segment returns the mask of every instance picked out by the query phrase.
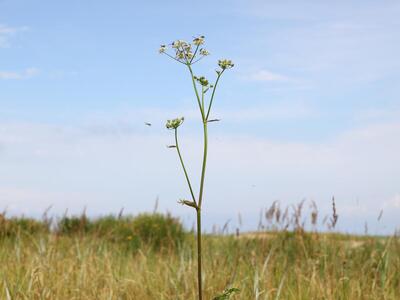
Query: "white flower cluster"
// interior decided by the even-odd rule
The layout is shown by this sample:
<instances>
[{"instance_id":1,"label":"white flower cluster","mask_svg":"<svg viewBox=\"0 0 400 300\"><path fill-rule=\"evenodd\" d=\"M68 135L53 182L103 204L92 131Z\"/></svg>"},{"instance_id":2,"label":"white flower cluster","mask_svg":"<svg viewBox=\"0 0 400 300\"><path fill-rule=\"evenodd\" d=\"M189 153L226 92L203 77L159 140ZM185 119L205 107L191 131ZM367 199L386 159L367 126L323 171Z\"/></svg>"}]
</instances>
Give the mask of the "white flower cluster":
<instances>
[{"instance_id":1,"label":"white flower cluster","mask_svg":"<svg viewBox=\"0 0 400 300\"><path fill-rule=\"evenodd\" d=\"M221 68L223 70L232 68L234 65L232 61L231 60L223 59L218 61L218 64Z\"/></svg>"},{"instance_id":2,"label":"white flower cluster","mask_svg":"<svg viewBox=\"0 0 400 300\"><path fill-rule=\"evenodd\" d=\"M171 120L167 120L166 127L168 129L176 129L183 123L184 119L184 117L180 117L182 118L176 118Z\"/></svg>"},{"instance_id":3,"label":"white flower cluster","mask_svg":"<svg viewBox=\"0 0 400 300\"><path fill-rule=\"evenodd\" d=\"M206 49L199 47L204 44L205 38L204 36L198 36L193 39L192 43L189 43L183 40L177 40L171 43L171 47L174 53L171 55L167 53L168 47L165 45L161 45L159 49L159 54L166 54L171 57L185 64L191 64L197 55L201 55L197 60L201 59L201 58L210 54Z\"/></svg>"},{"instance_id":4,"label":"white flower cluster","mask_svg":"<svg viewBox=\"0 0 400 300\"><path fill-rule=\"evenodd\" d=\"M200 48L200 53L202 56L206 56L211 54L209 53L208 50L202 48L201 50Z\"/></svg>"},{"instance_id":5,"label":"white flower cluster","mask_svg":"<svg viewBox=\"0 0 400 300\"><path fill-rule=\"evenodd\" d=\"M159 49L159 52L160 54L165 52L167 50L167 46L165 45L161 45Z\"/></svg>"},{"instance_id":6,"label":"white flower cluster","mask_svg":"<svg viewBox=\"0 0 400 300\"><path fill-rule=\"evenodd\" d=\"M203 44L204 44L204 38L206 37L202 36L201 36L194 38L193 43L194 45L199 46Z\"/></svg>"}]
</instances>

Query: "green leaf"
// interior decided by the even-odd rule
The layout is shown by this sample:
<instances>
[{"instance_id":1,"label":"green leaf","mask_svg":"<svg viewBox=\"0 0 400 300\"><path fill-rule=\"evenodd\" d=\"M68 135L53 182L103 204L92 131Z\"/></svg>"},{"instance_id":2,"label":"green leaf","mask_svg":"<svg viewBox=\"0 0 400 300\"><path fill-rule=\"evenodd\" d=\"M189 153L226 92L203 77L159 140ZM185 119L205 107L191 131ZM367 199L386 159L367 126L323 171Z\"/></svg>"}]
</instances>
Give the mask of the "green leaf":
<instances>
[{"instance_id":1,"label":"green leaf","mask_svg":"<svg viewBox=\"0 0 400 300\"><path fill-rule=\"evenodd\" d=\"M182 200L180 200L177 202L183 205L186 205L197 209L198 208L196 203L192 201L186 200L180 199Z\"/></svg>"},{"instance_id":2,"label":"green leaf","mask_svg":"<svg viewBox=\"0 0 400 300\"><path fill-rule=\"evenodd\" d=\"M231 288L229 289L225 289L223 293L213 298L213 300L227 300L231 298L229 297L235 293L239 292L240 290L236 288Z\"/></svg>"}]
</instances>

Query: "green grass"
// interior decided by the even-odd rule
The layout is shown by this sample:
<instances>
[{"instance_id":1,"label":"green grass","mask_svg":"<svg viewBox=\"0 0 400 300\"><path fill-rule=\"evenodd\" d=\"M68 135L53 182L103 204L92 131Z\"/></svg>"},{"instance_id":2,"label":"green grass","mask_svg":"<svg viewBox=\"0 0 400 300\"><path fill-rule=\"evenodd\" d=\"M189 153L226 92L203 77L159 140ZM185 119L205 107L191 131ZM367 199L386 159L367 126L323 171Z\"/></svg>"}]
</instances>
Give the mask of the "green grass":
<instances>
[{"instance_id":1,"label":"green grass","mask_svg":"<svg viewBox=\"0 0 400 300\"><path fill-rule=\"evenodd\" d=\"M87 220L83 227L86 231L79 230L72 232L54 231L39 230L35 232L28 226L16 230L14 235L3 235L0 239L0 299L158 299L196 299L196 261L194 237L180 230L179 222L170 216L154 215L142 215L137 217L107 217L93 221ZM396 237L360 237L340 234L306 233L300 230L296 232L279 231L236 236L204 235L204 298L210 300L226 288L233 286L239 288L241 292L231 299L336 299L400 299L400 239ZM133 247L126 247L132 239L128 236L136 236L139 242ZM131 228L128 235L124 235L126 228Z\"/></svg>"}]
</instances>

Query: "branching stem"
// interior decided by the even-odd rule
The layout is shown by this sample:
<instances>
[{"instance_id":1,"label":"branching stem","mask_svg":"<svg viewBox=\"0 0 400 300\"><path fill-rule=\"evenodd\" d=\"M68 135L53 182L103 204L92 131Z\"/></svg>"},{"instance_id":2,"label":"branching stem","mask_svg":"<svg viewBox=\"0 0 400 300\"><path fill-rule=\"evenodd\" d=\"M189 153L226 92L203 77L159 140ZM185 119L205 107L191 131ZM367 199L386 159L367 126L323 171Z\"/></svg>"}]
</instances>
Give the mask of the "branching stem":
<instances>
[{"instance_id":1,"label":"branching stem","mask_svg":"<svg viewBox=\"0 0 400 300\"><path fill-rule=\"evenodd\" d=\"M201 112L203 122L205 120L205 116L204 111L202 107L200 97L197 88L196 83L194 77L193 71L190 64L188 63L187 65L191 76L193 88L194 88L195 93L199 107L199 108Z\"/></svg>"},{"instance_id":2,"label":"branching stem","mask_svg":"<svg viewBox=\"0 0 400 300\"><path fill-rule=\"evenodd\" d=\"M190 180L184 163L180 150L178 140L178 131L179 130L175 129L175 143L177 151L181 164L182 167L188 184L192 198L193 202L197 205L196 199L194 194Z\"/></svg>"},{"instance_id":3,"label":"branching stem","mask_svg":"<svg viewBox=\"0 0 400 300\"><path fill-rule=\"evenodd\" d=\"M203 130L204 140L203 157L202 170L201 172L200 187L198 202L198 205L200 209L202 204L203 196L204 184L206 168L207 161L208 147L208 123L205 121L203 121Z\"/></svg>"},{"instance_id":4,"label":"branching stem","mask_svg":"<svg viewBox=\"0 0 400 300\"><path fill-rule=\"evenodd\" d=\"M208 110L206 116L206 118L204 119L208 120L212 105L216 89L220 78L224 71L223 69L218 75L215 83L213 89L209 105Z\"/></svg>"}]
</instances>

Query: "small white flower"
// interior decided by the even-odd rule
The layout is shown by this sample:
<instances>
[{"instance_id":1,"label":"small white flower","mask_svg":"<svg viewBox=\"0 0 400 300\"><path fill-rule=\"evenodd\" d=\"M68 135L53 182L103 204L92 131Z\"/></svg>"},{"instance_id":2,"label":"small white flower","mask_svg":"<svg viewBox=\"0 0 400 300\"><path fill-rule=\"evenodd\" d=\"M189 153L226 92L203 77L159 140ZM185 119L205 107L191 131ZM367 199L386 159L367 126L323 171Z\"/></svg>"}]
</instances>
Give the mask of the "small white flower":
<instances>
[{"instance_id":1,"label":"small white flower","mask_svg":"<svg viewBox=\"0 0 400 300\"><path fill-rule=\"evenodd\" d=\"M204 38L206 37L202 36L201 36L194 38L193 43L194 45L199 46L203 44L204 44Z\"/></svg>"},{"instance_id":2,"label":"small white flower","mask_svg":"<svg viewBox=\"0 0 400 300\"><path fill-rule=\"evenodd\" d=\"M181 51L177 51L176 54L176 58L179 59L184 59L185 58L185 54Z\"/></svg>"},{"instance_id":3,"label":"small white flower","mask_svg":"<svg viewBox=\"0 0 400 300\"><path fill-rule=\"evenodd\" d=\"M188 52L191 51L192 45L189 43L184 42L186 43L182 44L183 49Z\"/></svg>"},{"instance_id":4,"label":"small white flower","mask_svg":"<svg viewBox=\"0 0 400 300\"><path fill-rule=\"evenodd\" d=\"M159 52L160 54L165 52L167 49L166 45L161 45L159 49Z\"/></svg>"},{"instance_id":5,"label":"small white flower","mask_svg":"<svg viewBox=\"0 0 400 300\"><path fill-rule=\"evenodd\" d=\"M201 50L200 48L200 54L203 56L211 55L210 54L207 50L202 48Z\"/></svg>"},{"instance_id":6,"label":"small white flower","mask_svg":"<svg viewBox=\"0 0 400 300\"><path fill-rule=\"evenodd\" d=\"M185 41L181 40L177 40L172 43L172 48L178 49L182 47L183 48L187 47L188 43Z\"/></svg>"},{"instance_id":7,"label":"small white flower","mask_svg":"<svg viewBox=\"0 0 400 300\"><path fill-rule=\"evenodd\" d=\"M176 129L183 123L184 119L184 117L180 117L182 118L178 118L171 120L167 120L166 127L168 129Z\"/></svg>"},{"instance_id":8,"label":"small white flower","mask_svg":"<svg viewBox=\"0 0 400 300\"><path fill-rule=\"evenodd\" d=\"M194 56L192 52L188 52L187 54L186 52L186 56L189 60L193 58L193 56Z\"/></svg>"},{"instance_id":9,"label":"small white flower","mask_svg":"<svg viewBox=\"0 0 400 300\"><path fill-rule=\"evenodd\" d=\"M234 65L232 61L231 60L223 59L224 60L220 60L219 59L218 64L221 68L223 70L232 68Z\"/></svg>"}]
</instances>

